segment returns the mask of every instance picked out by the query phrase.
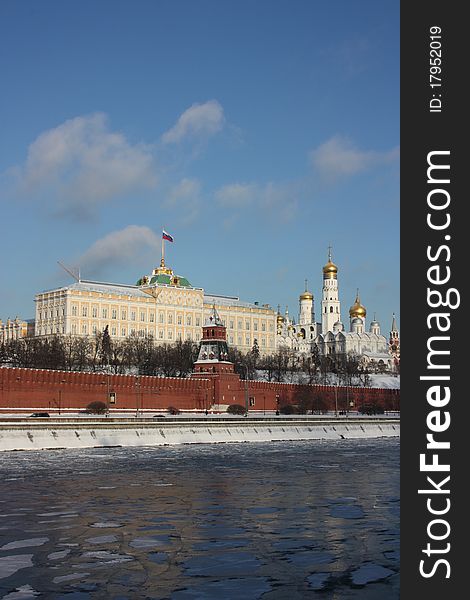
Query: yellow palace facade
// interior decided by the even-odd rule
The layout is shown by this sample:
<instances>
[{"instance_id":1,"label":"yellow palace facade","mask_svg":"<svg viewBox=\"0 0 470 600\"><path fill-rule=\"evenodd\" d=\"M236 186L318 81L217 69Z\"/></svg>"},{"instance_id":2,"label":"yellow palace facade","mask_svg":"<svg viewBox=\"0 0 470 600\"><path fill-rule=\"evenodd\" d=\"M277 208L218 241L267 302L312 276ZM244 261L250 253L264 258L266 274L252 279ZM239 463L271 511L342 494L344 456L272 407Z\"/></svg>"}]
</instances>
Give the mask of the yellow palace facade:
<instances>
[{"instance_id":1,"label":"yellow palace facade","mask_svg":"<svg viewBox=\"0 0 470 600\"><path fill-rule=\"evenodd\" d=\"M128 285L79 280L69 285L37 294L35 298L35 336L64 335L93 336L107 327L112 339L123 339L132 335L141 337L152 336L157 343L170 343L180 340L191 340L197 343L201 338L204 320L214 306L227 328L227 342L245 353L252 348L256 338L261 354L267 354L275 352L276 318L277 314L269 305L245 302L236 297L206 294L203 289L192 286L186 278L175 274L171 268L166 267L163 256L160 265L152 271L151 275L142 277L135 285Z\"/></svg>"}]
</instances>

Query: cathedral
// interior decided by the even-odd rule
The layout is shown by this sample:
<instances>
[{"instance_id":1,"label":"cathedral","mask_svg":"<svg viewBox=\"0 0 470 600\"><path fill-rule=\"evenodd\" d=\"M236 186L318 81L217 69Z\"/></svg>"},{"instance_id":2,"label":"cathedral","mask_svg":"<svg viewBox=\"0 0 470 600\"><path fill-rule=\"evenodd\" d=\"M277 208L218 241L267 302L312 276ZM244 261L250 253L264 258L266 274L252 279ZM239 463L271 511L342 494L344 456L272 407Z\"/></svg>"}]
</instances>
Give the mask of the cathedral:
<instances>
[{"instance_id":1,"label":"cathedral","mask_svg":"<svg viewBox=\"0 0 470 600\"><path fill-rule=\"evenodd\" d=\"M397 371L399 363L399 335L394 314L389 339L382 335L379 322L374 318L369 325L369 330L366 329L366 309L361 303L358 290L354 302L349 311L349 331L346 331L341 318L341 307L338 284L338 268L332 261L330 247L327 264L323 268L323 282L321 308L321 322L316 322L314 308L314 295L306 288L299 298L299 317L297 325L289 315L288 310L282 315L278 307L276 346L290 349L301 354L310 354L316 351L322 356L335 355L347 356L352 355L358 356L362 364L373 370Z\"/></svg>"}]
</instances>

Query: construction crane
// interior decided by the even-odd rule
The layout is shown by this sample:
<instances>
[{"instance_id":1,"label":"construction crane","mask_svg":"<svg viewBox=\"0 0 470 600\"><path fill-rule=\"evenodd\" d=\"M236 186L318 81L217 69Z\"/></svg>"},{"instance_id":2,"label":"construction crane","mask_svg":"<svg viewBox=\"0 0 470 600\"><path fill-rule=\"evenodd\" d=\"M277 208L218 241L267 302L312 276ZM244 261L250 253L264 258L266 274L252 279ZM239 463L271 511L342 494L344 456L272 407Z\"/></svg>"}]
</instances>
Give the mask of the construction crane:
<instances>
[{"instance_id":1,"label":"construction crane","mask_svg":"<svg viewBox=\"0 0 470 600\"><path fill-rule=\"evenodd\" d=\"M69 274L78 282L80 283L80 269L78 269L78 275L76 274L59 261L56 262Z\"/></svg>"}]
</instances>

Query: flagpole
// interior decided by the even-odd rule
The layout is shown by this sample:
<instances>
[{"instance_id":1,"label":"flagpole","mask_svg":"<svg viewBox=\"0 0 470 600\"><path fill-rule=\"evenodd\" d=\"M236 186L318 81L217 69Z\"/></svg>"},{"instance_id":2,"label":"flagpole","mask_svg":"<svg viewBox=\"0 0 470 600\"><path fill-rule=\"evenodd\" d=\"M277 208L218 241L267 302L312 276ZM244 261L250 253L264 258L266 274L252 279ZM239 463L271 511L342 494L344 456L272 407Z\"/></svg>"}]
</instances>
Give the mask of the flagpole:
<instances>
[{"instance_id":1,"label":"flagpole","mask_svg":"<svg viewBox=\"0 0 470 600\"><path fill-rule=\"evenodd\" d=\"M163 268L164 264L164 242L163 231L164 229L162 227L162 252L161 265Z\"/></svg>"}]
</instances>

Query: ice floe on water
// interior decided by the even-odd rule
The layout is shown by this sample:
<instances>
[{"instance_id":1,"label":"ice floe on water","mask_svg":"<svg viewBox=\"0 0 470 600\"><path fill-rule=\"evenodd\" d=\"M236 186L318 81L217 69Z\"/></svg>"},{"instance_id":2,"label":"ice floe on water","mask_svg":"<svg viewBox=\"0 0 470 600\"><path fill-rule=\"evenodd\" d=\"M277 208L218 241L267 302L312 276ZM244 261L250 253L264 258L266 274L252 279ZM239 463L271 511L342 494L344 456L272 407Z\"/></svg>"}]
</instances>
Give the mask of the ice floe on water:
<instances>
[{"instance_id":1,"label":"ice floe on water","mask_svg":"<svg viewBox=\"0 0 470 600\"><path fill-rule=\"evenodd\" d=\"M86 541L87 542L91 544L99 544L112 543L118 541L117 537L113 535L105 535L101 536L98 536L90 538L87 538Z\"/></svg>"},{"instance_id":2,"label":"ice floe on water","mask_svg":"<svg viewBox=\"0 0 470 600\"><path fill-rule=\"evenodd\" d=\"M86 552L81 555L85 558L92 558L100 560L97 564L117 564L131 561L135 560L134 557L126 554L113 553L108 551L97 551L93 552Z\"/></svg>"},{"instance_id":3,"label":"ice floe on water","mask_svg":"<svg viewBox=\"0 0 470 600\"><path fill-rule=\"evenodd\" d=\"M40 592L36 591L29 585L24 585L17 588L13 591L2 597L2 600L28 600L36 597L40 595Z\"/></svg>"},{"instance_id":4,"label":"ice floe on water","mask_svg":"<svg viewBox=\"0 0 470 600\"><path fill-rule=\"evenodd\" d=\"M13 555L2 557L0 557L0 579L8 577L21 569L33 566L32 560L33 554L23 554L19 555Z\"/></svg>"},{"instance_id":5,"label":"ice floe on water","mask_svg":"<svg viewBox=\"0 0 470 600\"><path fill-rule=\"evenodd\" d=\"M123 524L121 523L116 522L112 521L108 521L106 522L96 522L90 525L90 527L95 528L118 528L123 527Z\"/></svg>"},{"instance_id":6,"label":"ice floe on water","mask_svg":"<svg viewBox=\"0 0 470 600\"><path fill-rule=\"evenodd\" d=\"M65 549L65 550L54 552L47 555L48 560L58 560L62 558L64 558L72 551L69 549Z\"/></svg>"},{"instance_id":7,"label":"ice floe on water","mask_svg":"<svg viewBox=\"0 0 470 600\"><path fill-rule=\"evenodd\" d=\"M73 573L66 575L55 577L52 582L56 584L60 583L82 579L87 576L91 574L90 573L84 572L81 573L77 572L78 573Z\"/></svg>"},{"instance_id":8,"label":"ice floe on water","mask_svg":"<svg viewBox=\"0 0 470 600\"><path fill-rule=\"evenodd\" d=\"M132 548L139 549L144 549L149 548L160 547L166 545L165 541L163 540L161 536L150 536L148 537L144 537L134 538L129 544Z\"/></svg>"},{"instance_id":9,"label":"ice floe on water","mask_svg":"<svg viewBox=\"0 0 470 600\"><path fill-rule=\"evenodd\" d=\"M351 573L352 582L356 585L365 585L369 583L382 580L394 574L394 571L377 564L370 562L362 565L357 569Z\"/></svg>"},{"instance_id":10,"label":"ice floe on water","mask_svg":"<svg viewBox=\"0 0 470 600\"><path fill-rule=\"evenodd\" d=\"M321 573L317 573L310 575L307 579L309 585L312 589L318 591L322 590L325 586L325 584L330 577L330 573L323 573L319 572Z\"/></svg>"},{"instance_id":11,"label":"ice floe on water","mask_svg":"<svg viewBox=\"0 0 470 600\"><path fill-rule=\"evenodd\" d=\"M0 550L4 551L23 548L40 546L44 544L49 541L49 537L42 537L38 538L33 538L14 541L6 544L0 547Z\"/></svg>"}]
</instances>

